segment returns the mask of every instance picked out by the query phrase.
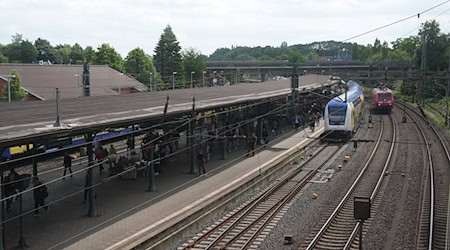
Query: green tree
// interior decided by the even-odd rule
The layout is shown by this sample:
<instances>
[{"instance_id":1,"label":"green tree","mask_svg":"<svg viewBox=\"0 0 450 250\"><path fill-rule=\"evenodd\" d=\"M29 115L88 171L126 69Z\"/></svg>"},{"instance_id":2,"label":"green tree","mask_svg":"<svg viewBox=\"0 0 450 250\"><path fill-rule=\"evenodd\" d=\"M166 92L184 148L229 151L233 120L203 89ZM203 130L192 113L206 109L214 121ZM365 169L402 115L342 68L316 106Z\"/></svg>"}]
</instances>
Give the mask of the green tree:
<instances>
[{"instance_id":1,"label":"green tree","mask_svg":"<svg viewBox=\"0 0 450 250\"><path fill-rule=\"evenodd\" d=\"M77 43L75 43L72 47L70 53L70 59L72 59L72 63L77 64L82 64L84 59L84 55L83 48Z\"/></svg>"},{"instance_id":2,"label":"green tree","mask_svg":"<svg viewBox=\"0 0 450 250\"><path fill-rule=\"evenodd\" d=\"M10 62L16 62L20 63L21 61L21 44L23 40L23 36L20 34L16 33L16 34L12 36L12 38L11 43L5 46L4 51L4 55L8 58Z\"/></svg>"},{"instance_id":3,"label":"green tree","mask_svg":"<svg viewBox=\"0 0 450 250\"><path fill-rule=\"evenodd\" d=\"M8 59L3 53L5 46L1 44L0 45L0 63L7 63L8 61Z\"/></svg>"},{"instance_id":4,"label":"green tree","mask_svg":"<svg viewBox=\"0 0 450 250\"><path fill-rule=\"evenodd\" d=\"M240 53L234 57L234 60L241 61L254 61L255 59L255 58L246 53Z\"/></svg>"},{"instance_id":5,"label":"green tree","mask_svg":"<svg viewBox=\"0 0 450 250\"><path fill-rule=\"evenodd\" d=\"M12 40L11 44L6 45L3 50L4 51L4 55L7 56L10 62L27 63L31 63L36 60L37 56L38 53L36 48L33 43L32 43L27 40L23 40L23 36L20 34L15 33L17 34L13 36L12 35Z\"/></svg>"},{"instance_id":6,"label":"green tree","mask_svg":"<svg viewBox=\"0 0 450 250\"><path fill-rule=\"evenodd\" d=\"M286 53L288 54L283 54L278 58L282 60L287 60L292 63L304 63L306 60L304 55L298 51L297 51L293 49L288 49L290 50Z\"/></svg>"},{"instance_id":7,"label":"green tree","mask_svg":"<svg viewBox=\"0 0 450 250\"><path fill-rule=\"evenodd\" d=\"M257 60L264 61L273 61L274 59L274 58L268 55L262 55L261 57L257 58Z\"/></svg>"},{"instance_id":8,"label":"green tree","mask_svg":"<svg viewBox=\"0 0 450 250\"><path fill-rule=\"evenodd\" d=\"M26 93L21 87L21 78L19 74L14 70L12 70L11 73L11 75L15 75L15 78L11 78L10 80L11 98L12 101L21 101L25 97ZM8 100L8 87L6 84L5 87L3 91L5 100Z\"/></svg>"},{"instance_id":9,"label":"green tree","mask_svg":"<svg viewBox=\"0 0 450 250\"><path fill-rule=\"evenodd\" d=\"M412 61L416 61L416 54L417 50L421 44L418 36L411 36L407 38L400 38L395 41L391 43L394 51L405 51L407 54L407 59Z\"/></svg>"},{"instance_id":10,"label":"green tree","mask_svg":"<svg viewBox=\"0 0 450 250\"><path fill-rule=\"evenodd\" d=\"M161 78L168 83L172 77L173 72L177 72L178 78L183 78L184 73L183 66L182 57L180 52L181 48L171 27L167 25L160 37L159 41L154 51L154 63L157 71L161 74ZM184 79L179 79L182 81Z\"/></svg>"},{"instance_id":11,"label":"green tree","mask_svg":"<svg viewBox=\"0 0 450 250\"><path fill-rule=\"evenodd\" d=\"M83 58L86 62L91 63L92 63L94 56L95 52L92 46L87 46L84 50L84 54Z\"/></svg>"},{"instance_id":12,"label":"green tree","mask_svg":"<svg viewBox=\"0 0 450 250\"><path fill-rule=\"evenodd\" d=\"M136 48L130 51L124 61L125 72L133 77L150 88L151 76L153 79L153 75L149 74L153 72L153 65L151 59L147 56L143 50L139 48Z\"/></svg>"},{"instance_id":13,"label":"green tree","mask_svg":"<svg viewBox=\"0 0 450 250\"><path fill-rule=\"evenodd\" d=\"M319 61L319 56L317 52L318 51L312 50L314 51L310 51L306 56L306 59L309 61Z\"/></svg>"},{"instance_id":14,"label":"green tree","mask_svg":"<svg viewBox=\"0 0 450 250\"><path fill-rule=\"evenodd\" d=\"M183 63L185 71L185 79L189 79L190 81L191 73L191 72L195 72L193 76L194 85L199 86L203 84L203 70L204 72L206 66L205 64L204 57L201 53L201 52L193 48L188 48L182 52Z\"/></svg>"},{"instance_id":15,"label":"green tree","mask_svg":"<svg viewBox=\"0 0 450 250\"><path fill-rule=\"evenodd\" d=\"M56 63L58 57L56 49L52 46L48 40L40 38L38 38L34 43L35 46L38 52L37 59L38 60L49 61L53 63Z\"/></svg>"},{"instance_id":16,"label":"green tree","mask_svg":"<svg viewBox=\"0 0 450 250\"><path fill-rule=\"evenodd\" d=\"M55 48L57 52L56 59L57 63L62 64L68 64L72 62L70 59L71 48L72 48L69 44L65 44L63 45L59 45L55 46Z\"/></svg>"},{"instance_id":17,"label":"green tree","mask_svg":"<svg viewBox=\"0 0 450 250\"><path fill-rule=\"evenodd\" d=\"M101 65L107 65L112 68L118 71L123 72L123 61L119 53L112 47L108 44L105 43L98 47L97 50L94 55L93 63Z\"/></svg>"},{"instance_id":18,"label":"green tree","mask_svg":"<svg viewBox=\"0 0 450 250\"><path fill-rule=\"evenodd\" d=\"M440 32L439 24L434 20L430 21L426 21L422 26L419 35L421 39L422 45L424 41L426 45L426 68L429 70L446 70L448 66L448 54L446 53L449 47L448 37L449 36ZM418 65L421 65L422 49L419 49L417 55Z\"/></svg>"},{"instance_id":19,"label":"green tree","mask_svg":"<svg viewBox=\"0 0 450 250\"><path fill-rule=\"evenodd\" d=\"M31 63L37 59L38 52L34 44L27 40L23 41L22 41L20 45L20 61L23 63Z\"/></svg>"}]
</instances>

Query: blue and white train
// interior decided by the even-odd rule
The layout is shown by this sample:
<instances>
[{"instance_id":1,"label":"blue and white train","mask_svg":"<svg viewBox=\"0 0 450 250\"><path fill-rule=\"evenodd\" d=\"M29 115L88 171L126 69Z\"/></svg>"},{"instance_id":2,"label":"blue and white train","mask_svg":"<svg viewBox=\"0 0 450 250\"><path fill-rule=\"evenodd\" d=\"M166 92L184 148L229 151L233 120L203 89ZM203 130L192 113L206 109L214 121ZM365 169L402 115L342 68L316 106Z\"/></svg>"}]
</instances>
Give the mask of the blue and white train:
<instances>
[{"instance_id":1,"label":"blue and white train","mask_svg":"<svg viewBox=\"0 0 450 250\"><path fill-rule=\"evenodd\" d=\"M328 102L325 108L325 133L333 133L341 135L348 137L352 136L357 129L363 117L364 107L364 97L363 88L357 83L353 81L350 81L347 83L348 89L347 93L342 94L334 98Z\"/></svg>"}]
</instances>

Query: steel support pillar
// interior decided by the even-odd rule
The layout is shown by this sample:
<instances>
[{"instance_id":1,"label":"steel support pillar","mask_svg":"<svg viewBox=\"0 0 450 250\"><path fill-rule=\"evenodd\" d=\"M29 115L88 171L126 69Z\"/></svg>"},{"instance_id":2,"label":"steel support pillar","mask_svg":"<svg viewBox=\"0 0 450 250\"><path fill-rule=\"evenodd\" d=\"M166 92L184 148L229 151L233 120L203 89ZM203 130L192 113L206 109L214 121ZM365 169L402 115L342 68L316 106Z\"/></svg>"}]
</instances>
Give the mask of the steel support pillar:
<instances>
[{"instance_id":1,"label":"steel support pillar","mask_svg":"<svg viewBox=\"0 0 450 250\"><path fill-rule=\"evenodd\" d=\"M88 133L86 137L87 146L88 164L87 178L88 184L87 182L88 194L89 206L88 211L88 215L89 217L93 217L97 216L95 200L95 188L93 187L94 183L94 174L93 167L94 163L93 156L93 148L92 144L93 138L91 133Z\"/></svg>"},{"instance_id":2,"label":"steel support pillar","mask_svg":"<svg viewBox=\"0 0 450 250\"><path fill-rule=\"evenodd\" d=\"M155 179L154 162L154 149L152 146L149 151L150 155L149 157L150 163L148 167L149 175L149 182L148 191L153 192L157 191L156 190Z\"/></svg>"}]
</instances>

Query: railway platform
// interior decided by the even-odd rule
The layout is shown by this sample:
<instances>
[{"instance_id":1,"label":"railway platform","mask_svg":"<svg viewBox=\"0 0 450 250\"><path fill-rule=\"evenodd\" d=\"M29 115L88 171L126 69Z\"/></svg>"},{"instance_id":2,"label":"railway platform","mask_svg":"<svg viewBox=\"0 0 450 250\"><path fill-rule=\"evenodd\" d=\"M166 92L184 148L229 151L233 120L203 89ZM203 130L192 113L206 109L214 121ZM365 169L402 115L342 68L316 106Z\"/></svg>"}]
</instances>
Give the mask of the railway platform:
<instances>
[{"instance_id":1,"label":"railway platform","mask_svg":"<svg viewBox=\"0 0 450 250\"><path fill-rule=\"evenodd\" d=\"M83 197L84 179L81 174L72 178L67 177L51 190L50 195L58 195L54 188L80 190L77 194L51 205L49 212L41 212L40 216L36 218L30 213L23 217L23 237L20 237L18 219L5 224L5 241L6 249L15 249L22 238L29 249L124 249L131 242L139 243L144 234L150 236L158 233L165 229L175 222L187 217L195 211L215 195L225 191L232 185L236 185L250 178L269 165L271 161L308 142L311 138L318 137L323 131L323 120L321 120L313 133L309 128L288 131L277 137L270 136L271 140L268 145L259 147L254 157L246 157L247 150L242 147L229 153L228 160L221 160L221 154L213 154L210 161L206 163L207 175L197 176L189 173L189 158L187 154L180 154L171 159L159 175L155 176L156 182L156 192L148 192L149 176L139 176L135 179L129 180L120 178L105 182L95 190L97 195L96 201L97 217L87 217L88 205L82 203ZM107 180L107 174L100 175L95 171L97 181Z\"/></svg>"}]
</instances>

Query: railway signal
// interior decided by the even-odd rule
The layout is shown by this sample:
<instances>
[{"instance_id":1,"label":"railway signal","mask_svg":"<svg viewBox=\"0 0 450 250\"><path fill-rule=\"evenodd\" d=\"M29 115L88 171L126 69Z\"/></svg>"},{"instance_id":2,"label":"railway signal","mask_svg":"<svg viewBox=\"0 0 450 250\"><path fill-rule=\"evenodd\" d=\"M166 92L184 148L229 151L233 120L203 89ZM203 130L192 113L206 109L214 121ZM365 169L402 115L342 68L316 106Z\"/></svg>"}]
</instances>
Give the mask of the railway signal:
<instances>
[{"instance_id":1,"label":"railway signal","mask_svg":"<svg viewBox=\"0 0 450 250\"><path fill-rule=\"evenodd\" d=\"M363 223L366 219L370 218L370 211L371 203L370 198L366 197L354 197L354 218L360 221L359 230L359 249L362 250L362 235Z\"/></svg>"}]
</instances>

